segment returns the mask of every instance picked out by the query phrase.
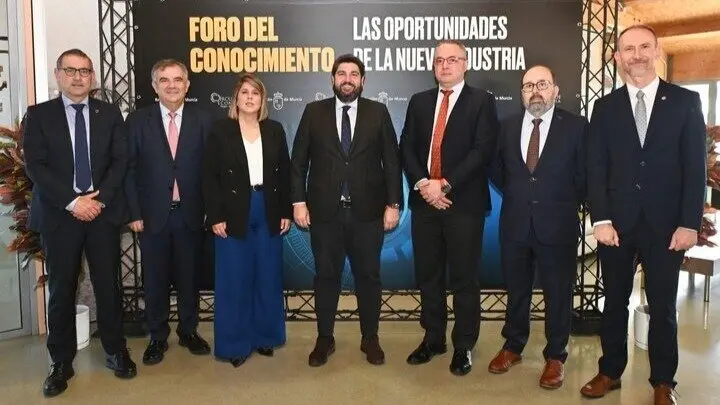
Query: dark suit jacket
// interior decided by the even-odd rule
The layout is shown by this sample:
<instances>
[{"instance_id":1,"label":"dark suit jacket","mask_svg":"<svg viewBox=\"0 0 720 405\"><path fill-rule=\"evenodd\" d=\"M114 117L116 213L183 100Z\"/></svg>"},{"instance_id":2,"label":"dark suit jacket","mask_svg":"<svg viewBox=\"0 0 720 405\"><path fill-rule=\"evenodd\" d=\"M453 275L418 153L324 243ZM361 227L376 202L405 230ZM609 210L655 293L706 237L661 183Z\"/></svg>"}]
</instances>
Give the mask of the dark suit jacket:
<instances>
[{"instance_id":1,"label":"dark suit jacket","mask_svg":"<svg viewBox=\"0 0 720 405\"><path fill-rule=\"evenodd\" d=\"M305 109L294 142L292 153L292 168L291 177L293 202L306 202L311 213L311 221L330 221L339 210L343 179L347 179L353 208L353 215L359 220L364 221L381 218L387 204L402 204L402 180L396 134L388 111L384 104L360 97L358 101L358 110L354 133L348 157L343 152L336 124L335 97L309 103Z\"/></svg>"},{"instance_id":2,"label":"dark suit jacket","mask_svg":"<svg viewBox=\"0 0 720 405\"><path fill-rule=\"evenodd\" d=\"M451 184L452 189L448 197L453 203L451 209L466 213L484 213L491 208L488 186L487 170L496 150L498 123L494 97L485 91L465 84L448 118L443 139L441 156L443 177ZM419 180L430 177L427 166L432 136L436 104L439 91L438 87L413 95L408 106L400 146L405 171L412 190ZM434 210L417 191L410 191L409 203L413 210Z\"/></svg>"},{"instance_id":3,"label":"dark suit jacket","mask_svg":"<svg viewBox=\"0 0 720 405\"><path fill-rule=\"evenodd\" d=\"M203 190L207 215L208 227L225 221L228 235L242 239L246 234L249 218L251 186L246 152L237 120L226 118L215 122L206 145L203 167ZM284 129L279 122L267 119L260 122L263 157L263 183L267 224L272 235L279 234L281 218L292 219L292 206L290 200L289 167L289 157Z\"/></svg>"},{"instance_id":4,"label":"dark suit jacket","mask_svg":"<svg viewBox=\"0 0 720 405\"><path fill-rule=\"evenodd\" d=\"M520 241L526 241L529 234L531 220L537 240L545 244L575 244L579 235L579 208L585 197L586 184L585 167L585 146L589 124L585 118L555 107L547 138L535 170L531 175L522 156L521 145L521 128L525 112L510 117L502 121L498 142L498 153L493 164L492 181L502 191L503 197L500 221L500 237Z\"/></svg>"},{"instance_id":5,"label":"dark suit jacket","mask_svg":"<svg viewBox=\"0 0 720 405\"><path fill-rule=\"evenodd\" d=\"M42 232L49 232L55 229L63 219L72 218L72 214L65 207L80 195L74 191L74 160L71 139L62 97L54 99L28 108L25 120L23 146L27 173L33 183L33 192L29 222L30 229ZM116 225L124 224L126 217L126 204L123 186L127 160L126 151L126 130L120 110L113 105L90 97L89 101L90 155L93 188L100 194L95 198L106 206L96 220L109 222Z\"/></svg>"},{"instance_id":6,"label":"dark suit jacket","mask_svg":"<svg viewBox=\"0 0 720 405\"><path fill-rule=\"evenodd\" d=\"M632 229L642 211L656 233L670 235L678 226L699 230L703 211L706 179L706 154L705 127L698 94L661 80L652 109L644 147L640 145L627 87L620 88L595 102L589 138L587 167L590 210L593 222L611 219L616 230L622 232Z\"/></svg>"},{"instance_id":7,"label":"dark suit jacket","mask_svg":"<svg viewBox=\"0 0 720 405\"><path fill-rule=\"evenodd\" d=\"M130 221L143 219L145 232L154 233L160 232L166 224L170 211L172 196L173 180L177 178L182 203L179 209L189 229L198 230L203 227L205 214L202 192L202 162L204 146L212 124L210 116L194 105L186 103L183 108L178 147L175 160L172 156L163 123L159 103L136 110L127 117L129 139L128 168L125 185L130 213Z\"/></svg>"}]
</instances>

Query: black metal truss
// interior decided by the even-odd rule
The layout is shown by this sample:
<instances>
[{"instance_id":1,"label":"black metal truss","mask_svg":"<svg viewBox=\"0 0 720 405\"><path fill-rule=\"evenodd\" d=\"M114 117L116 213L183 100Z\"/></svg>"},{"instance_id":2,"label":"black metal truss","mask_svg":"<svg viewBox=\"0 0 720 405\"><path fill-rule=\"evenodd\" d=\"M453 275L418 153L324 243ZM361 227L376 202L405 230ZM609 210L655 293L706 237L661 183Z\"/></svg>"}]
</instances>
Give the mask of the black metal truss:
<instances>
[{"instance_id":1,"label":"black metal truss","mask_svg":"<svg viewBox=\"0 0 720 405\"><path fill-rule=\"evenodd\" d=\"M101 60L100 67L100 97L119 106L124 113L134 109L134 84L133 7L136 0L98 0L99 15ZM589 116L592 103L613 89L616 82L616 69L611 57L615 45L619 7L618 0L578 0L583 2L582 23L583 28L582 49L582 73L581 110L584 115ZM573 293L573 333L596 334L600 311L599 306L604 295L599 264L595 258L595 248L581 238L578 247L580 259L577 280ZM125 235L122 250L122 262L119 279L123 295L123 307L127 324L139 326L143 317L143 291L138 242L135 235ZM381 315L381 320L419 320L420 307L419 292L412 290L383 291ZM302 321L315 319L312 291L285 291L285 303L288 320ZM481 297L483 318L489 320L503 320L508 296L504 290L482 290ZM200 297L201 320L212 321L213 305L213 293L205 290ZM533 294L531 314L533 320L543 319L544 304L541 291L536 290ZM358 318L357 309L340 309L337 315L338 320L354 320ZM585 235L588 214L585 208L581 214L581 235ZM178 316L173 309L173 317Z\"/></svg>"}]
</instances>

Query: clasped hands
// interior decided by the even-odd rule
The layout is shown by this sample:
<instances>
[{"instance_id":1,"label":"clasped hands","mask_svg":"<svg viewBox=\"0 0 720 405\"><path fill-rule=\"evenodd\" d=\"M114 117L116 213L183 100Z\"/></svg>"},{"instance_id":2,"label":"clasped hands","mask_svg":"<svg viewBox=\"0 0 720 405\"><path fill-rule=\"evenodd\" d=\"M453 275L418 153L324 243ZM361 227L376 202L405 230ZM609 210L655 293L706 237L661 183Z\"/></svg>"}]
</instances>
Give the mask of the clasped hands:
<instances>
[{"instance_id":1,"label":"clasped hands","mask_svg":"<svg viewBox=\"0 0 720 405\"><path fill-rule=\"evenodd\" d=\"M668 247L669 250L680 251L688 250L697 244L697 233L693 230L681 227L678 227L674 232L671 238L670 244ZM605 223L594 226L593 235L598 242L599 243L609 246L619 246L620 242L617 232L611 223Z\"/></svg>"},{"instance_id":2,"label":"clasped hands","mask_svg":"<svg viewBox=\"0 0 720 405\"><path fill-rule=\"evenodd\" d=\"M442 185L442 181L433 179L431 180L424 180L418 183L418 190L425 201L432 206L440 210L444 210L448 208L452 205L452 201L446 197L446 194L441 191Z\"/></svg>"},{"instance_id":3,"label":"clasped hands","mask_svg":"<svg viewBox=\"0 0 720 405\"><path fill-rule=\"evenodd\" d=\"M89 194L78 197L72 210L72 214L77 220L88 222L93 221L101 212L103 207L102 203L94 199L99 193L99 189Z\"/></svg>"}]
</instances>

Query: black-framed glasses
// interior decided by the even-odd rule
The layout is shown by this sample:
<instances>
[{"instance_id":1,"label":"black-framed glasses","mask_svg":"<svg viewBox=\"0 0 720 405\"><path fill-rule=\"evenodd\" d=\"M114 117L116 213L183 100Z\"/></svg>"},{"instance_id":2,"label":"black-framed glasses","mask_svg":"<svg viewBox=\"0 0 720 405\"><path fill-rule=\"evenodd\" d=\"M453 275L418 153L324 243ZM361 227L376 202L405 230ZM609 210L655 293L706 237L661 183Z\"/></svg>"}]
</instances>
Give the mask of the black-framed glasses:
<instances>
[{"instance_id":1,"label":"black-framed glasses","mask_svg":"<svg viewBox=\"0 0 720 405\"><path fill-rule=\"evenodd\" d=\"M538 91L542 91L546 90L554 85L552 82L542 80L535 83L529 82L522 84L521 90L525 93L532 93L534 88L537 88Z\"/></svg>"},{"instance_id":2,"label":"black-framed glasses","mask_svg":"<svg viewBox=\"0 0 720 405\"><path fill-rule=\"evenodd\" d=\"M434 64L437 66L441 66L446 62L450 65L454 65L458 63L462 60L466 60L466 58L462 57L458 57L453 56L446 58L438 57L434 59Z\"/></svg>"},{"instance_id":3,"label":"black-framed glasses","mask_svg":"<svg viewBox=\"0 0 720 405\"><path fill-rule=\"evenodd\" d=\"M79 72L81 77L88 77L93 71L92 69L86 68L81 68L65 67L60 69L65 72L65 74L69 77L74 77L76 73L78 73Z\"/></svg>"}]
</instances>

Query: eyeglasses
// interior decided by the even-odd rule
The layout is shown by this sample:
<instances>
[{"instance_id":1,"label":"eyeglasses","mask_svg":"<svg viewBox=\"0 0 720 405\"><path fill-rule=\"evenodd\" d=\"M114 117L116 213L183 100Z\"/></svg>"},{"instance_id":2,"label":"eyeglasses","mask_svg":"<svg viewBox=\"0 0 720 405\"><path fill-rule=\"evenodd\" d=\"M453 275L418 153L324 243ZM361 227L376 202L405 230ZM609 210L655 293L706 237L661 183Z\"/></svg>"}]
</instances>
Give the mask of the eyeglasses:
<instances>
[{"instance_id":1,"label":"eyeglasses","mask_svg":"<svg viewBox=\"0 0 720 405\"><path fill-rule=\"evenodd\" d=\"M67 77L74 77L77 72L79 72L81 77L88 77L93 71L92 69L86 68L82 68L64 67L66 68L61 68L65 73Z\"/></svg>"},{"instance_id":2,"label":"eyeglasses","mask_svg":"<svg viewBox=\"0 0 720 405\"><path fill-rule=\"evenodd\" d=\"M522 84L521 90L525 93L532 93L534 88L537 88L538 91L542 91L546 90L555 84L552 83L544 80L540 80L542 81L535 83L530 82Z\"/></svg>"},{"instance_id":3,"label":"eyeglasses","mask_svg":"<svg viewBox=\"0 0 720 405\"><path fill-rule=\"evenodd\" d=\"M466 60L466 58L462 57L458 57L450 56L452 57L445 58L439 57L434 59L434 64L437 66L442 66L444 62L446 62L450 65L454 65L458 63L462 60Z\"/></svg>"}]
</instances>

